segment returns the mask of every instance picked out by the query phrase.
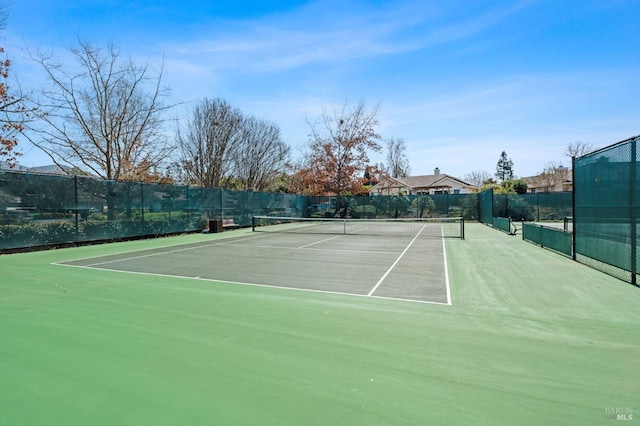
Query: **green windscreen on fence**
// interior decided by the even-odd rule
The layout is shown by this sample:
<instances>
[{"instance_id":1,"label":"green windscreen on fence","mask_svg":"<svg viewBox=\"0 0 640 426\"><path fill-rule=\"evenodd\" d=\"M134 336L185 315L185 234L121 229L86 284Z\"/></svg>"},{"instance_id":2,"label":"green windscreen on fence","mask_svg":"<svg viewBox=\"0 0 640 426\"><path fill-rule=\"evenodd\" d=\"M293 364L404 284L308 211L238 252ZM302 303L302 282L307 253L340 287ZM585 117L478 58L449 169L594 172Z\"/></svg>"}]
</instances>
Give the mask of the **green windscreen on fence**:
<instances>
[{"instance_id":1,"label":"green windscreen on fence","mask_svg":"<svg viewBox=\"0 0 640 426\"><path fill-rule=\"evenodd\" d=\"M7 171L0 171L0 250L103 240L111 240L199 231L206 228L209 219L233 219L236 226L249 227L253 216L348 218L428 218L463 217L468 220L478 219L477 194L455 194L368 196L316 197L282 193L268 193L136 182L119 182L79 176L56 176Z\"/></svg>"},{"instance_id":2,"label":"green windscreen on fence","mask_svg":"<svg viewBox=\"0 0 640 426\"><path fill-rule=\"evenodd\" d=\"M515 234L515 231L514 226L512 222L509 218L499 217L493 217L492 220L492 226L495 228L507 233L511 234Z\"/></svg>"},{"instance_id":3,"label":"green windscreen on fence","mask_svg":"<svg viewBox=\"0 0 640 426\"><path fill-rule=\"evenodd\" d=\"M548 227L533 223L522 223L522 229L523 239L553 250L568 256L572 256L573 252L573 237L571 233L558 228Z\"/></svg>"},{"instance_id":4,"label":"green windscreen on fence","mask_svg":"<svg viewBox=\"0 0 640 426\"><path fill-rule=\"evenodd\" d=\"M103 240L111 240L199 231L205 228L209 219L233 218L238 226L250 226L252 215L281 214L303 217L308 211L307 197L296 195L223 190L218 188L197 188L184 185L171 185L136 182L117 182L79 176L57 176L6 171L0 171L0 250Z\"/></svg>"},{"instance_id":5,"label":"green windscreen on fence","mask_svg":"<svg viewBox=\"0 0 640 426\"><path fill-rule=\"evenodd\" d=\"M550 221L555 222L561 222L564 218L572 215L572 192L554 192L552 193L503 194L494 194L493 199L493 216L510 218L515 221L540 222Z\"/></svg>"},{"instance_id":6,"label":"green windscreen on fence","mask_svg":"<svg viewBox=\"0 0 640 426\"><path fill-rule=\"evenodd\" d=\"M478 194L479 221L484 224L493 225L493 189L489 189Z\"/></svg>"},{"instance_id":7,"label":"green windscreen on fence","mask_svg":"<svg viewBox=\"0 0 640 426\"><path fill-rule=\"evenodd\" d=\"M477 194L441 194L419 195L400 195L350 196L309 196L309 217L369 219L382 218L417 218L440 217L463 217L467 220L478 220Z\"/></svg>"},{"instance_id":8,"label":"green windscreen on fence","mask_svg":"<svg viewBox=\"0 0 640 426\"><path fill-rule=\"evenodd\" d=\"M479 221L495 228L514 235L516 231L513 221L553 223L563 224L566 219L572 216L572 193L568 192L554 193L501 194L495 194L492 188L478 194Z\"/></svg>"},{"instance_id":9,"label":"green windscreen on fence","mask_svg":"<svg viewBox=\"0 0 640 426\"><path fill-rule=\"evenodd\" d=\"M57 176L8 171L0 171L0 250L27 247L89 241L122 239L203 230L210 219L233 219L237 226L250 226L252 215L269 216L368 219L383 218L429 218L462 217L466 220L475 220L498 227L509 218L516 220L558 221L571 214L571 197L566 194L496 194L491 190L476 194L450 194L366 196L332 196L320 197L278 193L268 193L137 182L116 182L81 176ZM494 225L494 217L506 218L496 220ZM508 226L504 230L511 232Z\"/></svg>"},{"instance_id":10,"label":"green windscreen on fence","mask_svg":"<svg viewBox=\"0 0 640 426\"><path fill-rule=\"evenodd\" d=\"M636 284L639 266L638 257L638 212L640 208L640 183L638 167L638 153L637 146L640 136L637 136L580 158L574 160L574 175L575 207L574 218L576 259L602 270Z\"/></svg>"}]
</instances>

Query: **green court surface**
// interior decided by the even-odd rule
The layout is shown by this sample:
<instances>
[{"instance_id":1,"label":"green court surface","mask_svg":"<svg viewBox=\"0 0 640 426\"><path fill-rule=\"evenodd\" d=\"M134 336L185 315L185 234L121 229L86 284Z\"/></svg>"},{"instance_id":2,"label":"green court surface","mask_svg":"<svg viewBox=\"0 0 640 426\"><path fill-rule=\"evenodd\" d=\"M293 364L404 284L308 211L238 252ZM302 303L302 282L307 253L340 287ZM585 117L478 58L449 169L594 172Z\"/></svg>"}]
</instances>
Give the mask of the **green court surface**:
<instances>
[{"instance_id":1,"label":"green court surface","mask_svg":"<svg viewBox=\"0 0 640 426\"><path fill-rule=\"evenodd\" d=\"M445 266L445 252L443 239L416 235L394 236L301 234L281 233L260 234L253 233L235 238L219 239L158 249L142 250L116 255L86 258L60 263L67 266L144 274L164 275L237 284L268 286L365 296L384 297L431 303L450 303Z\"/></svg>"},{"instance_id":2,"label":"green court surface","mask_svg":"<svg viewBox=\"0 0 640 426\"><path fill-rule=\"evenodd\" d=\"M420 425L608 425L626 415L627 424L640 423L640 289L569 259L480 224L466 224L466 239L428 240L405 251L408 242L366 239L332 248L330 240L314 250L293 250L307 244L292 238L256 240L249 230L194 235L0 256L0 425ZM450 300L442 299L448 282Z\"/></svg>"}]
</instances>

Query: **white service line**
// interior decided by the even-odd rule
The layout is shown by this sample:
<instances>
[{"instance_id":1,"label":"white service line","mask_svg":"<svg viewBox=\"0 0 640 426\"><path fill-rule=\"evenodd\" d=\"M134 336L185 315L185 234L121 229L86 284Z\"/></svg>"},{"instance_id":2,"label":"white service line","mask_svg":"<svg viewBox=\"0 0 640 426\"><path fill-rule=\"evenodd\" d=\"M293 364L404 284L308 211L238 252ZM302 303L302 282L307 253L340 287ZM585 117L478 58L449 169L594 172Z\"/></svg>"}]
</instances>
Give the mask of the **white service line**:
<instances>
[{"instance_id":1,"label":"white service line","mask_svg":"<svg viewBox=\"0 0 640 426\"><path fill-rule=\"evenodd\" d=\"M426 225L424 225L395 261L385 273L368 294L368 296L372 296L376 290L386 278L393 269L413 244L423 231Z\"/></svg>"},{"instance_id":2,"label":"white service line","mask_svg":"<svg viewBox=\"0 0 640 426\"><path fill-rule=\"evenodd\" d=\"M318 244L335 239L336 239L342 236L340 235L336 236L335 236L318 241L308 244L301 246L295 248L300 249L306 248L317 244Z\"/></svg>"},{"instance_id":3,"label":"white service line","mask_svg":"<svg viewBox=\"0 0 640 426\"><path fill-rule=\"evenodd\" d=\"M216 279L212 278L193 277L155 273L117 270L96 267L72 265L59 263L56 266L61 266L84 269L90 269L112 273L153 276L167 278L193 280L233 285L238 285L256 287L261 287L282 290L297 291L329 294L353 297L371 297L383 300L394 300L398 301L425 304L446 305L440 302L406 299L391 297L374 296L354 293L350 293L326 290L298 288L298 287L279 286L266 284L243 282Z\"/></svg>"}]
</instances>

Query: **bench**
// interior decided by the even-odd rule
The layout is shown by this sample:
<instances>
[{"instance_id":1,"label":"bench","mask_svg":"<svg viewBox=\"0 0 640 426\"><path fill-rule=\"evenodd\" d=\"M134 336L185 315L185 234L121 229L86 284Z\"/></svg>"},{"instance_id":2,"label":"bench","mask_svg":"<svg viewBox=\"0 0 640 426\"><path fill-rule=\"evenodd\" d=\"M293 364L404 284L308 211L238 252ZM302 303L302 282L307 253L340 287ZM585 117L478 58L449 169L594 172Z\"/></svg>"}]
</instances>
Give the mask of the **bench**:
<instances>
[{"instance_id":1,"label":"bench","mask_svg":"<svg viewBox=\"0 0 640 426\"><path fill-rule=\"evenodd\" d=\"M234 229L240 226L234 222L234 219L213 219L209 220L208 219L207 228L203 229L203 233L217 233L222 232L226 229Z\"/></svg>"},{"instance_id":2,"label":"bench","mask_svg":"<svg viewBox=\"0 0 640 426\"><path fill-rule=\"evenodd\" d=\"M223 219L223 225L222 223L223 229L234 229L238 227L238 226L239 225L235 224L234 219Z\"/></svg>"}]
</instances>

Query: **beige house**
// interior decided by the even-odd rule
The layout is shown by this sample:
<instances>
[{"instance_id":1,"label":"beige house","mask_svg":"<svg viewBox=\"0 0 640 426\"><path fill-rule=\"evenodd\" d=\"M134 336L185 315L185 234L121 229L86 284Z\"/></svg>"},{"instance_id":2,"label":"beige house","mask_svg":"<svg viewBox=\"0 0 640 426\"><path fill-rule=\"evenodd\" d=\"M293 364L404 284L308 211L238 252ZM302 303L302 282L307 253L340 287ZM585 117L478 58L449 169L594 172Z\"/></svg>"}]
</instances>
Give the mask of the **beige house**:
<instances>
[{"instance_id":1,"label":"beige house","mask_svg":"<svg viewBox=\"0 0 640 426\"><path fill-rule=\"evenodd\" d=\"M475 192L480 188L455 177L440 173L439 168L436 168L433 175L414 176L401 178L394 178L388 177L383 179L369 190L369 195L393 195L401 192L405 195L449 194L466 194Z\"/></svg>"},{"instance_id":2,"label":"beige house","mask_svg":"<svg viewBox=\"0 0 640 426\"><path fill-rule=\"evenodd\" d=\"M572 171L570 168L560 166L535 176L522 178L527 184L527 193L533 193L566 192L570 192L573 190Z\"/></svg>"}]
</instances>

